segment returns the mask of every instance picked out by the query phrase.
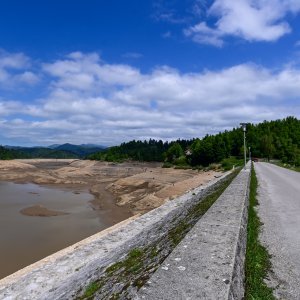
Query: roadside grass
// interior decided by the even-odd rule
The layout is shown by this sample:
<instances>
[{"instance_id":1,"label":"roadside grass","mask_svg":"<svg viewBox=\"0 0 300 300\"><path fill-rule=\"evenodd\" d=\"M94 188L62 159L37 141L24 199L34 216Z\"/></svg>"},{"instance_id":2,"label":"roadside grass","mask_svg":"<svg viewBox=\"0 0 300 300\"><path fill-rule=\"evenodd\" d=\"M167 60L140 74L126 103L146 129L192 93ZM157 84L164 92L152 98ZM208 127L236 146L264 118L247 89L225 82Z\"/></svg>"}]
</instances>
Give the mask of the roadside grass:
<instances>
[{"instance_id":1,"label":"roadside grass","mask_svg":"<svg viewBox=\"0 0 300 300\"><path fill-rule=\"evenodd\" d=\"M280 162L282 161L271 161L271 163L272 163L280 167L281 167L291 170L295 171L300 172L300 166L296 166L291 164Z\"/></svg>"},{"instance_id":2,"label":"roadside grass","mask_svg":"<svg viewBox=\"0 0 300 300\"><path fill-rule=\"evenodd\" d=\"M257 193L257 179L255 171L252 165L251 177L249 201L249 216L247 230L247 245L245 267L246 279L245 296L245 300L252 300L265 299L263 300L275 299L272 293L272 289L268 287L264 281L264 278L266 278L268 273L271 269L270 255L267 251L265 247L260 243L259 239L259 235L261 228L262 223L260 221L255 208L258 204L259 205L256 197Z\"/></svg>"}]
</instances>

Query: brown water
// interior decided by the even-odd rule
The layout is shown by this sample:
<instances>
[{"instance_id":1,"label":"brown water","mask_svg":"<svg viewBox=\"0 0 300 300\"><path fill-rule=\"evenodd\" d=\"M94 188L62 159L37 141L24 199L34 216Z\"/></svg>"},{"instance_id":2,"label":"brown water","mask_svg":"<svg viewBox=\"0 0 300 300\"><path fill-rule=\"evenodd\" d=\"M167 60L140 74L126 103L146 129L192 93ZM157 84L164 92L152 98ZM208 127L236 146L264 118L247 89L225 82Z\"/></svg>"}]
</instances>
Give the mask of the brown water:
<instances>
[{"instance_id":1,"label":"brown water","mask_svg":"<svg viewBox=\"0 0 300 300\"><path fill-rule=\"evenodd\" d=\"M0 182L0 279L36 261L104 229L112 225L117 221L114 215L113 203L110 209L97 211L92 209L90 202L94 197L85 190L79 190L80 194L75 194L71 189L62 189L43 187L33 184L17 184L9 182ZM38 204L52 210L67 212L70 214L51 217L25 216L20 213L21 209Z\"/></svg>"}]
</instances>

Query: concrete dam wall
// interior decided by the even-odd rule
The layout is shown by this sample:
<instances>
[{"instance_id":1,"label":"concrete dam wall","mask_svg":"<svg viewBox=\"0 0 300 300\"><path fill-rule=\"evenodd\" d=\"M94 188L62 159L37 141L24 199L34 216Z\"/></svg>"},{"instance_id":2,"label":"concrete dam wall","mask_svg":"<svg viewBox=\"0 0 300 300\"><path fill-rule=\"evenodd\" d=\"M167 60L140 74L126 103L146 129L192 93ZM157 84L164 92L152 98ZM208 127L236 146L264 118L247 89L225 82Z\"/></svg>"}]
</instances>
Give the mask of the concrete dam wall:
<instances>
[{"instance_id":1,"label":"concrete dam wall","mask_svg":"<svg viewBox=\"0 0 300 300\"><path fill-rule=\"evenodd\" d=\"M134 299L193 299L197 298L218 299L239 299L243 293L244 259L246 240L247 210L250 171L242 170L235 178L235 173L227 173L204 186L195 189L137 218L132 218L52 255L5 278L0 281L0 299ZM204 215L205 207L210 199L216 196L220 197ZM232 179L231 184L223 191Z\"/></svg>"}]
</instances>

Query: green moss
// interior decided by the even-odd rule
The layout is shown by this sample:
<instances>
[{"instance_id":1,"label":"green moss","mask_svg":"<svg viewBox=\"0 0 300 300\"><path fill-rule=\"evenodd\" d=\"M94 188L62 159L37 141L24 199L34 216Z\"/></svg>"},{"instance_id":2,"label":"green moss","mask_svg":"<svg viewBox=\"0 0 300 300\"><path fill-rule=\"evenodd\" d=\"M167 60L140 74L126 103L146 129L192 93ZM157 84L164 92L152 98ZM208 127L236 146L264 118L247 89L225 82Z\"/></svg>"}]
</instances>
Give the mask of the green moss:
<instances>
[{"instance_id":1,"label":"green moss","mask_svg":"<svg viewBox=\"0 0 300 300\"><path fill-rule=\"evenodd\" d=\"M150 277L149 275L145 275L145 276L140 277L133 282L133 286L137 287L139 290L143 285L144 287L145 282L147 282L148 281Z\"/></svg>"},{"instance_id":2,"label":"green moss","mask_svg":"<svg viewBox=\"0 0 300 300\"><path fill-rule=\"evenodd\" d=\"M260 221L256 212L255 208L258 204L257 197L256 198L257 190L257 180L254 168L252 168L249 201L249 211L247 231L247 243L246 258L245 267L246 279L245 298L246 300L261 299L275 299L272 293L272 289L267 286L264 281L267 275L271 268L270 256L265 247L262 246L259 240L259 235L261 228L262 223Z\"/></svg>"},{"instance_id":3,"label":"green moss","mask_svg":"<svg viewBox=\"0 0 300 300\"><path fill-rule=\"evenodd\" d=\"M198 203L189 210L187 216L175 226L170 231L169 229L168 235L172 242L175 247L182 239L191 228L198 220L201 216L205 214L206 212L212 205L220 196L240 171L238 169L233 172L228 177L216 190L211 192L210 194L205 197Z\"/></svg>"},{"instance_id":4,"label":"green moss","mask_svg":"<svg viewBox=\"0 0 300 300\"><path fill-rule=\"evenodd\" d=\"M81 300L86 299L93 299L94 294L103 286L103 283L100 281L95 281L97 282L93 282L88 285L82 297L78 298Z\"/></svg>"},{"instance_id":5,"label":"green moss","mask_svg":"<svg viewBox=\"0 0 300 300\"><path fill-rule=\"evenodd\" d=\"M176 225L176 227L170 230L169 231L168 235L172 242L173 242L173 246L176 246L182 239L189 230L191 227L191 225L186 222L188 221L180 221L178 225Z\"/></svg>"},{"instance_id":6,"label":"green moss","mask_svg":"<svg viewBox=\"0 0 300 300\"><path fill-rule=\"evenodd\" d=\"M109 298L111 300L119 300L120 298L120 293L114 293L116 294L112 294Z\"/></svg>"},{"instance_id":7,"label":"green moss","mask_svg":"<svg viewBox=\"0 0 300 300\"><path fill-rule=\"evenodd\" d=\"M193 219L197 219L199 218L206 213L206 212L212 205L222 194L232 181L237 175L241 169L237 169L231 173L219 186L216 190L213 191L208 195L201 201L194 206L189 212L189 218Z\"/></svg>"},{"instance_id":8,"label":"green moss","mask_svg":"<svg viewBox=\"0 0 300 300\"><path fill-rule=\"evenodd\" d=\"M123 266L123 262L118 262L110 266L106 269L106 272L109 274L113 273L118 270L120 270Z\"/></svg>"},{"instance_id":9,"label":"green moss","mask_svg":"<svg viewBox=\"0 0 300 300\"><path fill-rule=\"evenodd\" d=\"M150 258L152 259L156 257L158 255L159 251L156 246L153 246L150 251Z\"/></svg>"},{"instance_id":10,"label":"green moss","mask_svg":"<svg viewBox=\"0 0 300 300\"><path fill-rule=\"evenodd\" d=\"M127 258L123 263L126 272L129 273L138 273L143 266L143 259L142 259L144 252L142 249L132 249L128 254Z\"/></svg>"},{"instance_id":11,"label":"green moss","mask_svg":"<svg viewBox=\"0 0 300 300\"><path fill-rule=\"evenodd\" d=\"M144 250L136 248L130 251L127 256L125 260L116 263L112 265L106 269L106 273L109 274L115 273L117 271L122 269L126 273L138 273L143 266L143 260L142 258L144 254Z\"/></svg>"}]
</instances>

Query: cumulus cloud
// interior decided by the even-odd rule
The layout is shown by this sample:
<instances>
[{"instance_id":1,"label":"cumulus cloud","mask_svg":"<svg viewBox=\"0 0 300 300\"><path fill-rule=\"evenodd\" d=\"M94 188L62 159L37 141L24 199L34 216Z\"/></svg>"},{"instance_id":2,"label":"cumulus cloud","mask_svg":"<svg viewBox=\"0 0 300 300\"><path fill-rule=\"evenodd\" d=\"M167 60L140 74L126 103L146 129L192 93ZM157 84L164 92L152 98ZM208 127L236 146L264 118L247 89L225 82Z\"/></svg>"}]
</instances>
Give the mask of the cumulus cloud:
<instances>
[{"instance_id":1,"label":"cumulus cloud","mask_svg":"<svg viewBox=\"0 0 300 300\"><path fill-rule=\"evenodd\" d=\"M6 100L6 101L0 98L0 117L7 116L11 115L12 114L16 111L20 111L22 110L22 106L21 102L19 102L11 100Z\"/></svg>"},{"instance_id":2,"label":"cumulus cloud","mask_svg":"<svg viewBox=\"0 0 300 300\"><path fill-rule=\"evenodd\" d=\"M205 22L201 22L184 30L185 35L191 38L196 42L203 44L208 44L219 47L223 46L224 38L230 36L238 37L249 41L264 41L268 42L275 41L292 31L291 27L285 19L288 14L292 14L297 15L300 11L300 2L296 0L241 0L237 1L227 0L215 0L207 12L208 19L218 19L212 27Z\"/></svg>"},{"instance_id":3,"label":"cumulus cloud","mask_svg":"<svg viewBox=\"0 0 300 300\"><path fill-rule=\"evenodd\" d=\"M9 53L1 49L0 50L0 88L11 89L9 88L14 88L19 85L25 84L26 85L33 85L39 81L39 77L30 70L31 66L31 59L22 53Z\"/></svg>"},{"instance_id":4,"label":"cumulus cloud","mask_svg":"<svg viewBox=\"0 0 300 300\"><path fill-rule=\"evenodd\" d=\"M83 53L79 52L69 54L64 60L59 60L53 63L48 63L43 65L43 70L52 76L57 78L52 82L56 87L60 87L72 89L85 90L89 91L93 88L99 89L117 85L123 86L124 85L130 85L136 82L140 76L140 71L128 65L121 65L107 64L102 62L98 54L94 53L84 55Z\"/></svg>"},{"instance_id":5,"label":"cumulus cloud","mask_svg":"<svg viewBox=\"0 0 300 300\"><path fill-rule=\"evenodd\" d=\"M20 69L23 69L29 66L30 59L25 55L22 53L9 53L1 49L0 50L0 68Z\"/></svg>"},{"instance_id":6,"label":"cumulus cloud","mask_svg":"<svg viewBox=\"0 0 300 300\"><path fill-rule=\"evenodd\" d=\"M145 73L128 65L110 64L104 62L96 53L88 54L77 52L51 63L43 63L42 69L48 77L49 84L44 92L45 96L29 103L0 99L0 137L18 141L14 143L48 144L68 142L77 143L97 143L111 145L134 139L160 138L166 140L181 138L190 138L214 133L237 126L242 121L253 122L281 118L292 115L300 118L300 70L288 65L278 72L253 64L242 64L219 70L190 73L182 73L175 69L161 65L150 72Z\"/></svg>"}]
</instances>

